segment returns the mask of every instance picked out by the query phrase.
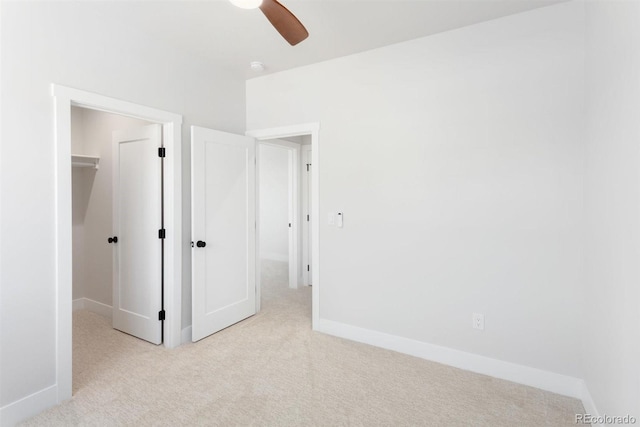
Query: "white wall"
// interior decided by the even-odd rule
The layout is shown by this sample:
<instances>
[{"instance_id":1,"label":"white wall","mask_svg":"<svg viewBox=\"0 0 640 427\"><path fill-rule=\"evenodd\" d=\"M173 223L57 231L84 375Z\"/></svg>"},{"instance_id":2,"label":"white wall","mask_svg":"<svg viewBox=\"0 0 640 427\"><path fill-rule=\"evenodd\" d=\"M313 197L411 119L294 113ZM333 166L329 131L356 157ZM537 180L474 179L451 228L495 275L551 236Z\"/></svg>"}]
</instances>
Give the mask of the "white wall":
<instances>
[{"instance_id":1,"label":"white wall","mask_svg":"<svg viewBox=\"0 0 640 427\"><path fill-rule=\"evenodd\" d=\"M244 81L240 77L213 67L202 59L176 50L137 31L136 25L121 25L132 7L137 12L148 7L148 16L153 16L154 2L3 2L0 20L2 141L1 178L3 185L0 200L2 212L0 252L2 260L2 300L0 304L0 408L55 384L55 329L54 176L53 103L50 84L56 83L184 115L183 136L184 251L183 260L183 326L190 324L191 312L190 288L189 127L193 124L238 133L245 131Z\"/></svg>"},{"instance_id":2,"label":"white wall","mask_svg":"<svg viewBox=\"0 0 640 427\"><path fill-rule=\"evenodd\" d=\"M583 47L584 5L571 2L247 81L247 129L257 129L320 121L320 318L571 376L581 377L580 297L583 278L583 175L584 155L582 143L584 51ZM344 228L329 227L326 222L327 212L344 211ZM472 311L486 314L486 324L483 333L471 328Z\"/></svg>"},{"instance_id":3,"label":"white wall","mask_svg":"<svg viewBox=\"0 0 640 427\"><path fill-rule=\"evenodd\" d=\"M260 252L262 258L288 262L289 240L288 236L289 206L289 153L286 149L260 143L259 151L260 218Z\"/></svg>"},{"instance_id":4,"label":"white wall","mask_svg":"<svg viewBox=\"0 0 640 427\"><path fill-rule=\"evenodd\" d=\"M114 131L134 128L151 124L146 121L99 111L72 107L72 128L77 126L81 127L80 140L76 141L72 132L72 145L74 154L94 155L100 157L100 166L98 170L87 168L73 169L73 205L74 241L73 256L74 282L73 286L74 298L84 297L111 306L112 302L113 262L113 246L107 243L107 238L113 235L112 208L113 164L112 160L113 150L112 136Z\"/></svg>"},{"instance_id":5,"label":"white wall","mask_svg":"<svg viewBox=\"0 0 640 427\"><path fill-rule=\"evenodd\" d=\"M599 414L618 415L631 414L640 419L640 127L640 2L587 2L587 66L588 72L587 97L587 158L586 201L587 215L586 288L583 353L585 360L585 380Z\"/></svg>"}]
</instances>

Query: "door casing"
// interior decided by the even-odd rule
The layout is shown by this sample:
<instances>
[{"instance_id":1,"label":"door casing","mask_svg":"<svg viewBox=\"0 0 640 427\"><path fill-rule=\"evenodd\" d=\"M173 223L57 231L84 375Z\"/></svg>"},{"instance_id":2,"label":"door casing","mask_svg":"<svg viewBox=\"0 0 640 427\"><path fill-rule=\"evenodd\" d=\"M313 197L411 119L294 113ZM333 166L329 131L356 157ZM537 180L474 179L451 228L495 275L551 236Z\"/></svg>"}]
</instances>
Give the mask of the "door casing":
<instances>
[{"instance_id":1,"label":"door casing","mask_svg":"<svg viewBox=\"0 0 640 427\"><path fill-rule=\"evenodd\" d=\"M181 341L182 276L182 156L181 115L152 108L93 93L59 85L51 84L54 101L55 187L55 207L56 319L55 335L56 347L56 381L57 403L72 398L72 270L71 147L71 105L133 117L161 124L163 129L163 141L166 152L164 175L166 237L165 242L165 302L166 318L164 322L164 345L168 348L177 347Z\"/></svg>"},{"instance_id":2,"label":"door casing","mask_svg":"<svg viewBox=\"0 0 640 427\"><path fill-rule=\"evenodd\" d=\"M304 286L312 285L312 272L305 268L306 265L312 266L311 258L311 226L316 219L313 215L311 203L311 190L310 186L313 182L310 176L313 170L312 153L312 147L306 145L302 147L301 158L302 159L300 172L301 174L301 186L302 228L302 237L301 241L302 247L302 282ZM307 164L311 164L310 169L307 171ZM305 215L309 215L310 219L308 221Z\"/></svg>"}]
</instances>

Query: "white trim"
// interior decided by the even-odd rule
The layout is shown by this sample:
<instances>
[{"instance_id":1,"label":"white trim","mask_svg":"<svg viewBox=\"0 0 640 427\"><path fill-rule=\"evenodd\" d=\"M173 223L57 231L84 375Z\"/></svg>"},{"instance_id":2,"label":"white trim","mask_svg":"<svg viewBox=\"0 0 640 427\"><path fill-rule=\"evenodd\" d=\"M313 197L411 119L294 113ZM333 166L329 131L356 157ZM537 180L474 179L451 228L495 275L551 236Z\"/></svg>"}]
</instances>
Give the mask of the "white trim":
<instances>
[{"instance_id":1,"label":"white trim","mask_svg":"<svg viewBox=\"0 0 640 427\"><path fill-rule=\"evenodd\" d=\"M191 325L187 327L182 329L181 334L181 344L191 343L192 341L192 327Z\"/></svg>"},{"instance_id":2,"label":"white trim","mask_svg":"<svg viewBox=\"0 0 640 427\"><path fill-rule=\"evenodd\" d=\"M260 252L261 248L260 241L261 230L259 218L260 218L260 166L260 153L258 140L255 140L255 201L255 282L256 298L255 302L257 314L261 311L261 273L262 269Z\"/></svg>"},{"instance_id":3,"label":"white trim","mask_svg":"<svg viewBox=\"0 0 640 427\"><path fill-rule=\"evenodd\" d=\"M277 139L273 139L271 140L260 140L260 144L266 145L279 148L288 148L294 150L300 150L301 146L299 143L297 143L285 140Z\"/></svg>"},{"instance_id":4,"label":"white trim","mask_svg":"<svg viewBox=\"0 0 640 427\"><path fill-rule=\"evenodd\" d=\"M312 199L313 211L312 216L319 219L319 194L320 184L319 180L320 162L320 142L319 137L320 123L310 123L257 130L246 131L246 135L261 141L265 140L283 138L294 136L307 135L311 136L312 153L313 163L316 166L312 168ZM319 269L320 261L319 250L320 246L319 235L319 221L312 221L312 281L313 285L312 290L312 328L316 331L319 320L320 304L320 288ZM259 251L256 249L256 276L256 283L259 284L260 273L259 262ZM257 284L256 295L256 301L258 312L260 307L260 288ZM256 203L259 203L259 196L256 197ZM259 226L256 231L259 236ZM258 195L259 191L255 192Z\"/></svg>"},{"instance_id":5,"label":"white trim","mask_svg":"<svg viewBox=\"0 0 640 427\"><path fill-rule=\"evenodd\" d=\"M41 412L56 405L57 403L58 390L56 384L48 387L9 404L0 409L0 426L12 426Z\"/></svg>"},{"instance_id":6,"label":"white trim","mask_svg":"<svg viewBox=\"0 0 640 427\"><path fill-rule=\"evenodd\" d=\"M184 242L182 240L183 230L182 209L183 205L182 192L182 129L181 124L182 116L175 116L176 120L165 121L163 125L163 145L166 150L166 154L164 166L164 221L166 233L164 251L164 307L166 314L166 318L164 322L164 344L166 348L174 348L179 346L181 342L182 314L182 262Z\"/></svg>"},{"instance_id":7,"label":"white trim","mask_svg":"<svg viewBox=\"0 0 640 427\"><path fill-rule=\"evenodd\" d=\"M245 134L259 140L280 139L294 136L309 135L317 135L319 132L320 126L319 122L314 122L302 124L294 125L263 129L255 130L248 130ZM313 138L312 143L313 145Z\"/></svg>"},{"instance_id":8,"label":"white trim","mask_svg":"<svg viewBox=\"0 0 640 427\"><path fill-rule=\"evenodd\" d=\"M167 231L165 242L165 308L167 315L164 325L164 345L168 348L179 346L181 339L182 254L182 139L181 132L182 116L172 113L68 87L52 84L51 88L54 99L55 141L55 174L56 244L55 248L56 264L56 365L57 402L61 402L72 397L72 345L71 341L72 329L72 254L71 231L71 193L70 110L72 105L124 115L163 124L163 142L167 155L165 162L165 217L165 227Z\"/></svg>"},{"instance_id":9,"label":"white trim","mask_svg":"<svg viewBox=\"0 0 640 427\"><path fill-rule=\"evenodd\" d=\"M55 144L55 240L56 296L56 368L57 402L71 398L72 390L72 260L71 195L71 176L70 127L71 121L70 110L71 103L70 98L58 96L54 98ZM38 399L33 403L40 403ZM38 412L44 408L38 408Z\"/></svg>"},{"instance_id":10,"label":"white trim","mask_svg":"<svg viewBox=\"0 0 640 427\"><path fill-rule=\"evenodd\" d=\"M74 300L73 301L73 311L86 310L97 314L112 320L112 306L105 304L99 302L88 298L79 298Z\"/></svg>"},{"instance_id":11,"label":"white trim","mask_svg":"<svg viewBox=\"0 0 640 427\"><path fill-rule=\"evenodd\" d=\"M311 275L305 266L310 265L310 250L309 239L311 232L310 226L315 218L311 217L312 213L309 209L311 195L309 189L309 172L306 167L307 163L312 163L312 146L308 145L304 145L301 149L301 167L300 171L301 177L301 207L302 237L301 241L302 247L302 284L308 287L311 283ZM311 221L306 221L306 215L309 215Z\"/></svg>"},{"instance_id":12,"label":"white trim","mask_svg":"<svg viewBox=\"0 0 640 427\"><path fill-rule=\"evenodd\" d=\"M581 379L504 361L423 342L353 326L325 319L320 319L315 329L320 332L387 349L466 370L506 380L579 399L583 398L584 381Z\"/></svg>"},{"instance_id":13,"label":"white trim","mask_svg":"<svg viewBox=\"0 0 640 427\"><path fill-rule=\"evenodd\" d=\"M137 104L93 93L56 84L52 84L52 94L54 98L66 99L70 100L72 105L110 113L115 113L152 122L182 124L183 120L181 115Z\"/></svg>"}]
</instances>

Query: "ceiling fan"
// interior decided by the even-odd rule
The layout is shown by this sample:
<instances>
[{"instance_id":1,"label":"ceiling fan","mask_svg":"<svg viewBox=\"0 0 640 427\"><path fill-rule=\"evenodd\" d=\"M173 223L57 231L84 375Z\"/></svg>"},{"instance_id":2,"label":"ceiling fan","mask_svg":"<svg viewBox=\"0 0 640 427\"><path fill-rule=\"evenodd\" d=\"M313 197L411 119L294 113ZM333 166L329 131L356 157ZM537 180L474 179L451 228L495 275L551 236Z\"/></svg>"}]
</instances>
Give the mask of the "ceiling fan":
<instances>
[{"instance_id":1,"label":"ceiling fan","mask_svg":"<svg viewBox=\"0 0 640 427\"><path fill-rule=\"evenodd\" d=\"M296 45L308 37L308 32L301 22L285 7L276 0L228 0L233 4L241 8L248 9L260 8L263 13L274 27L291 46Z\"/></svg>"}]
</instances>

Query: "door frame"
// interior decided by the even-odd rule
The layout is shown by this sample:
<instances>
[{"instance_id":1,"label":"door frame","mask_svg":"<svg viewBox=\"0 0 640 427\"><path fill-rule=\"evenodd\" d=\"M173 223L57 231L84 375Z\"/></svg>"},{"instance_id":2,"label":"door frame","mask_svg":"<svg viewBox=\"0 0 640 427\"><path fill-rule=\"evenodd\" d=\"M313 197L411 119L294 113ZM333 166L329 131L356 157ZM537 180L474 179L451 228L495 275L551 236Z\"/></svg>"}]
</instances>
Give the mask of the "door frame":
<instances>
[{"instance_id":1,"label":"door frame","mask_svg":"<svg viewBox=\"0 0 640 427\"><path fill-rule=\"evenodd\" d=\"M288 279L289 287L295 289L300 285L301 281L299 277L299 263L301 258L299 253L300 223L299 187L300 177L300 144L284 140L274 139L268 140L258 140L258 144L256 148L256 173L257 177L256 196L257 203L256 210L256 232L260 230L259 192L260 158L260 152L259 148L261 145L270 146L286 150L288 159L288 177L287 181L288 203L288 219L291 224L288 234ZM257 233L256 240L256 250L258 254L258 263L261 255L260 243L260 237Z\"/></svg>"},{"instance_id":2,"label":"door frame","mask_svg":"<svg viewBox=\"0 0 640 427\"><path fill-rule=\"evenodd\" d=\"M182 277L182 116L177 114L73 88L52 84L51 89L54 100L55 205L56 323L56 369L57 399L59 403L72 397L72 239L71 140L71 106L75 106L133 117L161 124L163 129L163 144L167 153L164 172L165 221L167 232L165 240L165 259L164 266L165 286L164 290L166 318L164 322L164 346L168 348L177 347L181 341Z\"/></svg>"},{"instance_id":3,"label":"door frame","mask_svg":"<svg viewBox=\"0 0 640 427\"><path fill-rule=\"evenodd\" d=\"M311 200L311 192L309 186L309 171L305 167L308 163L312 163L312 146L302 144L301 149L300 175L301 173L301 205L302 225L301 229L302 261L302 285L309 286L312 282L309 272L304 267L304 265L311 265L310 259L311 259L309 239L311 236L310 221L304 221L304 212L307 211L310 216L312 213L309 208ZM310 171L313 172L313 165Z\"/></svg>"},{"instance_id":4,"label":"door frame","mask_svg":"<svg viewBox=\"0 0 640 427\"><path fill-rule=\"evenodd\" d=\"M310 135L311 139L313 164L316 166L312 168L312 189L311 194L313 209L313 218L319 218L319 176L320 166L319 157L320 143L319 138L320 122L270 128L251 130L247 131L246 135L255 138L257 144L261 141L297 136ZM319 267L320 263L319 226L319 221L312 221L312 329L317 330L319 323L319 317L320 303L319 298L320 292ZM259 255L258 248L256 251L256 260L257 264L256 273L256 312L260 311L261 290L259 260ZM256 205L259 206L259 187L256 187ZM256 235L259 236L259 228L257 228ZM257 243L256 248L260 247Z\"/></svg>"}]
</instances>

